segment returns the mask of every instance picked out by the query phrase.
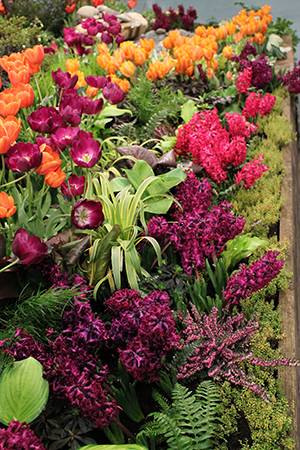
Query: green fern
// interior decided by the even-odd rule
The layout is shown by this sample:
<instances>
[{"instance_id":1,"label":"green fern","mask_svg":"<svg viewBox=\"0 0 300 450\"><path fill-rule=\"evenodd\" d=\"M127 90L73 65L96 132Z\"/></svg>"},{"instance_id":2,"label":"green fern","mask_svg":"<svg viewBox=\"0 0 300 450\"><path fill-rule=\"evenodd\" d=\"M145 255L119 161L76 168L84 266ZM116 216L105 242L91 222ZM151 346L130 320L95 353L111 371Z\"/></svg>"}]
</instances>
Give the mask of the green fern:
<instances>
[{"instance_id":1,"label":"green fern","mask_svg":"<svg viewBox=\"0 0 300 450\"><path fill-rule=\"evenodd\" d=\"M213 439L218 429L217 419L220 406L220 399L217 387L212 380L206 380L198 385L195 395L184 386L178 383L175 386L172 393L172 404L155 390L153 396L161 408L161 411L152 413L154 420L146 425L136 438L145 441L145 437L158 442L162 440L166 441L169 450L202 450L211 448Z\"/></svg>"}]
</instances>

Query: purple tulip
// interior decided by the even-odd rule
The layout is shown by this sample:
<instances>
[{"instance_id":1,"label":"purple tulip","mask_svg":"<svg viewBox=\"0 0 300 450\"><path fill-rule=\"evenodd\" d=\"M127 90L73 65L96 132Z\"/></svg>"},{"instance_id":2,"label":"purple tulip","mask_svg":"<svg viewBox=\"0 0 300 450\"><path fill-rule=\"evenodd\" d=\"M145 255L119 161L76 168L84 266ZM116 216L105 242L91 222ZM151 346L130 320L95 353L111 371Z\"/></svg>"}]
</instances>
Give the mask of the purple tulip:
<instances>
[{"instance_id":1,"label":"purple tulip","mask_svg":"<svg viewBox=\"0 0 300 450\"><path fill-rule=\"evenodd\" d=\"M78 134L78 140L93 138L93 134L90 130L90 132L83 131L85 130L80 130Z\"/></svg>"},{"instance_id":2,"label":"purple tulip","mask_svg":"<svg viewBox=\"0 0 300 450\"><path fill-rule=\"evenodd\" d=\"M54 152L59 153L59 149L56 147L51 139L52 138L47 138L41 135L37 135L35 139L35 143L40 147L42 144L46 144L46 145L51 147Z\"/></svg>"},{"instance_id":3,"label":"purple tulip","mask_svg":"<svg viewBox=\"0 0 300 450\"><path fill-rule=\"evenodd\" d=\"M89 86L96 88L101 89L107 85L108 81L105 77L101 76L96 76L90 75L86 77L85 80Z\"/></svg>"},{"instance_id":4,"label":"purple tulip","mask_svg":"<svg viewBox=\"0 0 300 450\"><path fill-rule=\"evenodd\" d=\"M115 41L118 45L124 41L124 37L121 33L117 35L115 39Z\"/></svg>"},{"instance_id":5,"label":"purple tulip","mask_svg":"<svg viewBox=\"0 0 300 450\"><path fill-rule=\"evenodd\" d=\"M124 100L126 94L118 87L116 83L112 82L110 82L104 87L102 92L105 99L110 103L114 105L119 103Z\"/></svg>"},{"instance_id":6,"label":"purple tulip","mask_svg":"<svg viewBox=\"0 0 300 450\"><path fill-rule=\"evenodd\" d=\"M25 229L19 228L15 234L12 245L12 250L15 256L19 258L20 262L26 265L30 265L39 263L46 257L47 253L47 245L39 237L35 236L29 237L28 233Z\"/></svg>"},{"instance_id":7,"label":"purple tulip","mask_svg":"<svg viewBox=\"0 0 300 450\"><path fill-rule=\"evenodd\" d=\"M41 164L42 160L42 153L40 150L38 145L29 143L17 143L10 147L6 155L5 162L8 168L14 171L19 172L29 172L31 169L36 168Z\"/></svg>"},{"instance_id":8,"label":"purple tulip","mask_svg":"<svg viewBox=\"0 0 300 450\"><path fill-rule=\"evenodd\" d=\"M71 175L68 180L68 182L64 181L61 186L61 190L63 194L70 197L72 196L74 197L82 195L84 191L85 185L85 176L83 175L84 176Z\"/></svg>"},{"instance_id":9,"label":"purple tulip","mask_svg":"<svg viewBox=\"0 0 300 450\"><path fill-rule=\"evenodd\" d=\"M102 110L103 106L103 100L102 98L94 101L86 97L81 98L83 99L82 104L83 102L83 114L90 115L95 115L99 113Z\"/></svg>"},{"instance_id":10,"label":"purple tulip","mask_svg":"<svg viewBox=\"0 0 300 450\"><path fill-rule=\"evenodd\" d=\"M57 130L56 131L55 133L51 135L51 142L61 150L63 150L67 147L72 145L78 137L79 130L78 126L77 128L73 128L70 126L66 128L61 128Z\"/></svg>"},{"instance_id":11,"label":"purple tulip","mask_svg":"<svg viewBox=\"0 0 300 450\"><path fill-rule=\"evenodd\" d=\"M99 22L94 18L87 18L85 21L81 22L81 24L82 28L86 29L89 36L95 36L100 32L102 32L105 28L104 24L100 22Z\"/></svg>"},{"instance_id":12,"label":"purple tulip","mask_svg":"<svg viewBox=\"0 0 300 450\"><path fill-rule=\"evenodd\" d=\"M108 33L114 36L116 36L120 33L122 29L121 24L117 21L112 21L108 29L107 30Z\"/></svg>"},{"instance_id":13,"label":"purple tulip","mask_svg":"<svg viewBox=\"0 0 300 450\"><path fill-rule=\"evenodd\" d=\"M101 41L107 45L110 45L113 41L113 37L110 35L105 31L103 33L102 31L101 37Z\"/></svg>"},{"instance_id":14,"label":"purple tulip","mask_svg":"<svg viewBox=\"0 0 300 450\"><path fill-rule=\"evenodd\" d=\"M46 133L53 133L57 128L61 127L65 127L65 121L57 110L53 107L49 107L41 106L35 111L34 111L29 115L27 117L28 122L33 131L38 132L43 134Z\"/></svg>"},{"instance_id":15,"label":"purple tulip","mask_svg":"<svg viewBox=\"0 0 300 450\"><path fill-rule=\"evenodd\" d=\"M69 89L74 88L78 80L78 75L75 75L71 76L71 74L67 72L64 72L59 68L56 72L52 70L52 76L54 83L58 85L60 89Z\"/></svg>"},{"instance_id":16,"label":"purple tulip","mask_svg":"<svg viewBox=\"0 0 300 450\"><path fill-rule=\"evenodd\" d=\"M104 215L102 209L102 203L98 200L81 199L75 204L72 210L71 215L71 222L74 227L81 229L94 229L98 227L103 223L104 219Z\"/></svg>"},{"instance_id":17,"label":"purple tulip","mask_svg":"<svg viewBox=\"0 0 300 450\"><path fill-rule=\"evenodd\" d=\"M73 160L77 166L90 168L94 167L96 163L100 160L101 156L101 151L99 142L91 138L85 138L87 139L82 139L74 142L74 143L70 150L70 155Z\"/></svg>"},{"instance_id":18,"label":"purple tulip","mask_svg":"<svg viewBox=\"0 0 300 450\"><path fill-rule=\"evenodd\" d=\"M59 107L60 112L65 121L71 125L77 127L81 122L81 116L83 112L83 108L82 97L78 96L76 89L76 96L70 95L70 91L66 91L62 97Z\"/></svg>"}]
</instances>

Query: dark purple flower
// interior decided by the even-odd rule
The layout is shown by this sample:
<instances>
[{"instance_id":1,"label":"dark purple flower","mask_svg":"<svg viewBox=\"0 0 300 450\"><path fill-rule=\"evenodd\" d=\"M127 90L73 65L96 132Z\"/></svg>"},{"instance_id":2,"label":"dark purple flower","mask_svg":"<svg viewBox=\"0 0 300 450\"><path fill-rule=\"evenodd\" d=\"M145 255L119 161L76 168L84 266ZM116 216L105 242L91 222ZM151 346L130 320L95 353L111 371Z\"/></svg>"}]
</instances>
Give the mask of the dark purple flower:
<instances>
[{"instance_id":1,"label":"dark purple flower","mask_svg":"<svg viewBox=\"0 0 300 450\"><path fill-rule=\"evenodd\" d=\"M86 29L89 36L95 36L100 32L101 32L105 29L105 25L94 18L87 18L87 19L81 22L81 24L82 28Z\"/></svg>"},{"instance_id":2,"label":"dark purple flower","mask_svg":"<svg viewBox=\"0 0 300 450\"><path fill-rule=\"evenodd\" d=\"M124 41L124 37L121 33L117 35L115 39L116 44L118 44L118 45Z\"/></svg>"},{"instance_id":3,"label":"dark purple flower","mask_svg":"<svg viewBox=\"0 0 300 450\"><path fill-rule=\"evenodd\" d=\"M122 28L120 23L116 20L117 21L112 21L110 25L107 30L107 32L111 35L116 36L121 32Z\"/></svg>"},{"instance_id":4,"label":"dark purple flower","mask_svg":"<svg viewBox=\"0 0 300 450\"><path fill-rule=\"evenodd\" d=\"M101 151L99 142L91 138L86 138L75 141L70 150L70 155L73 160L78 166L91 168L95 166L96 163L100 160L101 156Z\"/></svg>"},{"instance_id":5,"label":"dark purple flower","mask_svg":"<svg viewBox=\"0 0 300 450\"><path fill-rule=\"evenodd\" d=\"M80 229L94 229L99 227L103 223L104 219L104 215L102 209L102 203L98 200L80 199L82 200L77 201L72 210L71 215L71 221L73 226Z\"/></svg>"},{"instance_id":6,"label":"dark purple flower","mask_svg":"<svg viewBox=\"0 0 300 450\"><path fill-rule=\"evenodd\" d=\"M51 147L53 151L59 153L59 150L55 145L51 139L51 137L49 138L44 137L46 136L39 135L35 137L35 142L39 147L43 144L47 144L46 145Z\"/></svg>"},{"instance_id":7,"label":"dark purple flower","mask_svg":"<svg viewBox=\"0 0 300 450\"><path fill-rule=\"evenodd\" d=\"M83 131L85 130L80 130L78 134L78 140L86 139L90 139L93 138L93 134L90 130L90 132Z\"/></svg>"},{"instance_id":8,"label":"dark purple flower","mask_svg":"<svg viewBox=\"0 0 300 450\"><path fill-rule=\"evenodd\" d=\"M78 137L79 130L78 126L76 129L70 126L66 128L61 128L57 129L55 133L51 135L51 140L60 150L64 150L66 147L71 146Z\"/></svg>"},{"instance_id":9,"label":"dark purple flower","mask_svg":"<svg viewBox=\"0 0 300 450\"><path fill-rule=\"evenodd\" d=\"M69 196L69 197L73 196L74 197L82 195L84 191L85 183L85 177L84 175L79 177L79 176L73 174L69 177L68 181L64 181L61 186L61 190L63 194Z\"/></svg>"},{"instance_id":10,"label":"dark purple flower","mask_svg":"<svg viewBox=\"0 0 300 450\"><path fill-rule=\"evenodd\" d=\"M92 101L94 100L89 99L89 97L82 97L83 110L83 114L90 115L96 115L102 110L103 106L103 100L102 98Z\"/></svg>"},{"instance_id":11,"label":"dark purple flower","mask_svg":"<svg viewBox=\"0 0 300 450\"><path fill-rule=\"evenodd\" d=\"M29 143L17 143L10 147L6 155L5 162L8 168L14 171L19 172L28 172L32 169L37 167L41 164L42 160L42 153L37 145Z\"/></svg>"},{"instance_id":12,"label":"dark purple flower","mask_svg":"<svg viewBox=\"0 0 300 450\"><path fill-rule=\"evenodd\" d=\"M105 31L103 33L102 31L101 37L101 41L107 45L111 44L113 41L113 37Z\"/></svg>"},{"instance_id":13,"label":"dark purple flower","mask_svg":"<svg viewBox=\"0 0 300 450\"><path fill-rule=\"evenodd\" d=\"M90 75L86 77L85 80L89 86L99 89L102 89L107 85L108 81L105 77L101 76L96 76Z\"/></svg>"},{"instance_id":14,"label":"dark purple flower","mask_svg":"<svg viewBox=\"0 0 300 450\"><path fill-rule=\"evenodd\" d=\"M16 450L20 449L25 450L45 450L41 440L37 438L31 429L29 424L28 426L25 422L20 423L19 421L13 420L8 425L7 429L1 428L0 431L0 450L9 450L7 449Z\"/></svg>"},{"instance_id":15,"label":"dark purple flower","mask_svg":"<svg viewBox=\"0 0 300 450\"><path fill-rule=\"evenodd\" d=\"M119 103L123 101L126 95L117 85L117 84L113 82L109 82L103 89L103 95L106 100L110 103L114 105Z\"/></svg>"},{"instance_id":16,"label":"dark purple flower","mask_svg":"<svg viewBox=\"0 0 300 450\"><path fill-rule=\"evenodd\" d=\"M52 133L59 127L65 127L65 121L57 110L53 107L49 107L41 106L35 111L34 111L29 115L27 117L28 122L33 131L38 132L43 134L46 133Z\"/></svg>"},{"instance_id":17,"label":"dark purple flower","mask_svg":"<svg viewBox=\"0 0 300 450\"><path fill-rule=\"evenodd\" d=\"M19 228L15 234L12 245L12 250L15 256L19 258L21 263L28 265L36 264L42 261L46 257L47 253L47 245L39 237L35 236L29 237L28 233L25 229Z\"/></svg>"},{"instance_id":18,"label":"dark purple flower","mask_svg":"<svg viewBox=\"0 0 300 450\"><path fill-rule=\"evenodd\" d=\"M68 95L63 95L59 106L60 112L65 121L72 126L78 126L81 122L81 116L83 112L83 107L82 98L78 96L74 96L67 94Z\"/></svg>"},{"instance_id":19,"label":"dark purple flower","mask_svg":"<svg viewBox=\"0 0 300 450\"><path fill-rule=\"evenodd\" d=\"M62 89L69 89L74 88L78 80L78 75L73 75L73 76L68 72L63 72L60 68L56 71L52 71L52 77L54 82Z\"/></svg>"}]
</instances>

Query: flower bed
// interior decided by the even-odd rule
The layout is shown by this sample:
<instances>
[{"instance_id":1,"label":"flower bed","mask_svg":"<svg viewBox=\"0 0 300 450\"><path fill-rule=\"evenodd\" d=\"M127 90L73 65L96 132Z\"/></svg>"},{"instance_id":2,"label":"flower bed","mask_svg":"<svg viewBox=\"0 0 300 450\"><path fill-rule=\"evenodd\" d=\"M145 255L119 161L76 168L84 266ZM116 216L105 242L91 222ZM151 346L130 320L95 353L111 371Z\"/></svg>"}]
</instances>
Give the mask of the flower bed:
<instances>
[{"instance_id":1,"label":"flower bed","mask_svg":"<svg viewBox=\"0 0 300 450\"><path fill-rule=\"evenodd\" d=\"M287 158L293 135L287 108L289 95L283 86L297 90L299 70L277 76L274 65L282 51L275 45L267 48L271 18L269 6L255 11L241 11L239 15L217 27L198 26L189 37L173 29L163 42L166 51L160 54L151 39L123 42L117 17L103 12L102 23L93 18L82 23L88 35L76 34L71 26L64 29L64 50L53 43L44 49L42 44L1 58L0 65L7 72L11 87L0 92L0 151L2 158L0 205L1 228L0 293L2 303L0 403L0 448L71 449L152 449L183 448L254 449L293 448L298 428L297 409L292 427L291 407L298 371L297 352L287 351L296 342L294 334L282 335L290 326L287 315L297 330L293 313L296 295L290 284L292 234L285 231L287 213L293 211L286 190L292 164ZM285 397L278 382L278 378L284 380ZM94 37L100 33L101 43Z\"/></svg>"}]
</instances>

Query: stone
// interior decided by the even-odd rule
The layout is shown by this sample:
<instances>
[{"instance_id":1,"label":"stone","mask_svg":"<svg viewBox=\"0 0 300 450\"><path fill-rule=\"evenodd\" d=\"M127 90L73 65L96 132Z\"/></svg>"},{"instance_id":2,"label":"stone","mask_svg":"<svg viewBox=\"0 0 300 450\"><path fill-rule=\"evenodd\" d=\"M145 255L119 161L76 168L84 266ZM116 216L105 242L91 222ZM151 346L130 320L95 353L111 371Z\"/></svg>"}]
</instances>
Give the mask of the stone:
<instances>
[{"instance_id":1,"label":"stone","mask_svg":"<svg viewBox=\"0 0 300 450\"><path fill-rule=\"evenodd\" d=\"M76 13L76 22L78 19L78 22L87 18L93 18L98 12L97 8L87 5L79 8Z\"/></svg>"}]
</instances>

